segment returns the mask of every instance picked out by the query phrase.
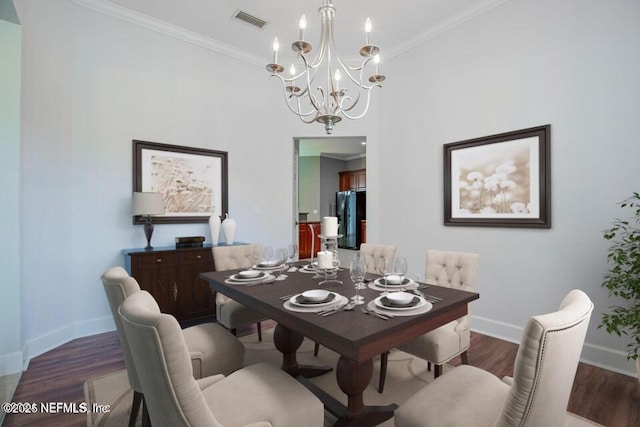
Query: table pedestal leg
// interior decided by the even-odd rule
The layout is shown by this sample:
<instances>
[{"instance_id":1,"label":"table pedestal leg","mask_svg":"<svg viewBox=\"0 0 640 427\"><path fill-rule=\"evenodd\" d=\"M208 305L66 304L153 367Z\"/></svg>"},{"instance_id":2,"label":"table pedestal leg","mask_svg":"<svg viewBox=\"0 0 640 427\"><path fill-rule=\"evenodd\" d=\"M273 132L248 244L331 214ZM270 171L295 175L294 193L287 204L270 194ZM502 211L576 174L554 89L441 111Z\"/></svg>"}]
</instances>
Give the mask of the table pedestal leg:
<instances>
[{"instance_id":1,"label":"table pedestal leg","mask_svg":"<svg viewBox=\"0 0 640 427\"><path fill-rule=\"evenodd\" d=\"M367 387L372 377L373 371L373 363L372 359L359 363L341 356L337 365L337 381L340 388L348 397L348 404L343 418L337 421L333 426L375 426L393 417L397 405L393 404L385 406L364 406L363 393Z\"/></svg>"},{"instance_id":2,"label":"table pedestal leg","mask_svg":"<svg viewBox=\"0 0 640 427\"><path fill-rule=\"evenodd\" d=\"M274 345L283 355L283 360L282 369L294 377L300 375L306 378L310 378L322 375L332 370L332 368L327 366L317 366L299 365L297 361L296 354L297 350L303 342L304 336L297 332L287 328L277 323L274 333Z\"/></svg>"}]
</instances>

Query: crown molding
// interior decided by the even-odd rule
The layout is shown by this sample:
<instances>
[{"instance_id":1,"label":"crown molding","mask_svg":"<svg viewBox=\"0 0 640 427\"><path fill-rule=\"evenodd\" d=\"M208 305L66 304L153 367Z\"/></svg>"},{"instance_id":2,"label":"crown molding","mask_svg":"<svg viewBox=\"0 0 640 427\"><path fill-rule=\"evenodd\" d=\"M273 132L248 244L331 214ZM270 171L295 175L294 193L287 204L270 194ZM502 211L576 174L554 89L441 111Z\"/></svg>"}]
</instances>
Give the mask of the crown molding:
<instances>
[{"instance_id":1,"label":"crown molding","mask_svg":"<svg viewBox=\"0 0 640 427\"><path fill-rule=\"evenodd\" d=\"M227 44L133 10L113 3L107 0L70 0L77 5L139 26L207 49L245 62L262 67L269 62L269 58L247 52ZM385 58L392 58L418 46L488 11L505 3L510 0L481 0L461 12L453 15L446 20L426 30L422 33L400 44L385 50Z\"/></svg>"},{"instance_id":2,"label":"crown molding","mask_svg":"<svg viewBox=\"0 0 640 427\"><path fill-rule=\"evenodd\" d=\"M110 2L106 0L70 0L77 5L133 24L204 48L255 65L264 66L270 59L253 54L236 48L232 46L201 35L183 28L149 16L125 7Z\"/></svg>"},{"instance_id":3,"label":"crown molding","mask_svg":"<svg viewBox=\"0 0 640 427\"><path fill-rule=\"evenodd\" d=\"M385 57L392 58L397 56L443 34L472 19L487 12L492 9L501 5L510 0L482 0L475 3L470 7L454 15L432 27L400 44L393 47L385 51Z\"/></svg>"}]
</instances>

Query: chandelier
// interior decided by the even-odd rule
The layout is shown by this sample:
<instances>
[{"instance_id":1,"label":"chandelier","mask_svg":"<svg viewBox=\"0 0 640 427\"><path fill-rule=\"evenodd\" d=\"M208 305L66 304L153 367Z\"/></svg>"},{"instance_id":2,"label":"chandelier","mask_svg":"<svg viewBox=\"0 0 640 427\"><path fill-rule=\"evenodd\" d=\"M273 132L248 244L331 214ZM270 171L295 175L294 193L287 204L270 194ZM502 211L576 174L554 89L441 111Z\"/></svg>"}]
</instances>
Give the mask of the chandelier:
<instances>
[{"instance_id":1,"label":"chandelier","mask_svg":"<svg viewBox=\"0 0 640 427\"><path fill-rule=\"evenodd\" d=\"M284 66L278 63L279 42L276 36L273 43L273 62L266 66L272 77L277 77L282 81L285 100L290 110L306 123L318 122L324 124L327 134L331 134L335 124L341 121L343 117L354 120L362 118L368 110L372 87L380 87L386 76L379 74L379 47L370 43L371 21L367 17L365 25L365 43L358 52L364 59L358 66L347 65L338 54L334 37L334 25L335 9L331 0L324 0L319 9L321 20L320 46L314 59L310 60L308 55L312 50L312 45L303 39L307 23L305 14L301 17L299 25L299 40L292 43L291 47L302 63L302 70L298 71L293 63L289 70L289 77L283 77ZM314 90L313 86L316 79L326 86L318 85Z\"/></svg>"}]
</instances>

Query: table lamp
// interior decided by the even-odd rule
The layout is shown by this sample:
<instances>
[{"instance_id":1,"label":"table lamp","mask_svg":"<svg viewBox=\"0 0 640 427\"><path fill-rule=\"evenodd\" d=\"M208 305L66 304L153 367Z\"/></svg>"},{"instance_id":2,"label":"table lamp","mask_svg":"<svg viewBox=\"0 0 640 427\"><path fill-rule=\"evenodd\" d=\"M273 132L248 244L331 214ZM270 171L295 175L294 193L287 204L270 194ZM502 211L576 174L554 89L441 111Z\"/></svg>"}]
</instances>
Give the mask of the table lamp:
<instances>
[{"instance_id":1,"label":"table lamp","mask_svg":"<svg viewBox=\"0 0 640 427\"><path fill-rule=\"evenodd\" d=\"M161 215L165 213L163 198L160 193L150 192L133 192L133 216L141 216L145 221L144 230L147 241L147 245L144 250L151 251L153 248L150 243L154 228L151 215Z\"/></svg>"}]
</instances>

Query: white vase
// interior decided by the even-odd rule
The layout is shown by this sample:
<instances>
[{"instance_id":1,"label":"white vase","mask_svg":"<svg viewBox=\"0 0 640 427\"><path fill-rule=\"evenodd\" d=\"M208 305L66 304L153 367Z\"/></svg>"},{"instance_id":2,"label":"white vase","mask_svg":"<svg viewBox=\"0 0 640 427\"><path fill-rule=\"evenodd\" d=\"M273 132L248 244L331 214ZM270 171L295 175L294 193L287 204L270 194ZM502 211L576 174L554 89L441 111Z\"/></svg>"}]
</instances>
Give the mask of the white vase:
<instances>
[{"instance_id":1,"label":"white vase","mask_svg":"<svg viewBox=\"0 0 640 427\"><path fill-rule=\"evenodd\" d=\"M236 230L236 221L228 217L228 214L225 214L225 218L222 224L222 230L226 243L226 244L230 245L234 243L235 234Z\"/></svg>"},{"instance_id":2,"label":"white vase","mask_svg":"<svg viewBox=\"0 0 640 427\"><path fill-rule=\"evenodd\" d=\"M636 367L638 380L640 383L640 356L637 360L636 358Z\"/></svg>"},{"instance_id":3,"label":"white vase","mask_svg":"<svg viewBox=\"0 0 640 427\"><path fill-rule=\"evenodd\" d=\"M214 214L209 217L209 225L211 236L212 245L217 246L219 242L219 237L221 225L221 221L219 216Z\"/></svg>"}]
</instances>

